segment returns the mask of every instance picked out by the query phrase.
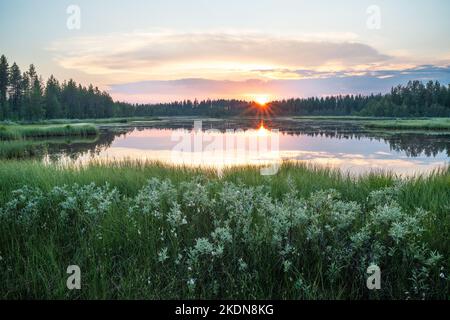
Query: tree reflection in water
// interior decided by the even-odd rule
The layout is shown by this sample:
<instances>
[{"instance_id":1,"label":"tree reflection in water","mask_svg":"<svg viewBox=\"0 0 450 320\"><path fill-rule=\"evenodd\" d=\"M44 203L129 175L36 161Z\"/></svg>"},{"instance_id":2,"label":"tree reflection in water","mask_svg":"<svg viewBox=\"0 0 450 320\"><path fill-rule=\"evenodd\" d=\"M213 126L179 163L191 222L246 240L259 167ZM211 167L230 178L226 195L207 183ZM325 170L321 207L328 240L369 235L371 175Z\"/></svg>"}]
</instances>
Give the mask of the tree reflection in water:
<instances>
[{"instance_id":1,"label":"tree reflection in water","mask_svg":"<svg viewBox=\"0 0 450 320\"><path fill-rule=\"evenodd\" d=\"M450 133L409 132L393 131L369 131L355 121L351 122L335 121L311 121L303 120L299 121L279 119L280 120L264 120L263 124L268 130L277 129L284 135L295 136L304 135L314 137L322 137L338 139L366 139L388 143L391 150L405 153L407 157L418 157L422 155L429 157L435 157L440 153L446 153L450 158ZM125 136L135 130L139 131L151 128L156 129L180 129L193 130L193 120L182 120L172 121L165 121L146 123L136 123L132 125L114 126L102 128L99 135L96 139L77 139L71 140L65 139L48 141L48 158L54 162L64 156L74 160L83 155L89 154L89 156L94 157L104 150L109 149L116 138ZM259 128L262 123L260 119L244 120L208 120L202 122L202 130L215 129L225 132L227 130L246 130Z\"/></svg>"}]
</instances>

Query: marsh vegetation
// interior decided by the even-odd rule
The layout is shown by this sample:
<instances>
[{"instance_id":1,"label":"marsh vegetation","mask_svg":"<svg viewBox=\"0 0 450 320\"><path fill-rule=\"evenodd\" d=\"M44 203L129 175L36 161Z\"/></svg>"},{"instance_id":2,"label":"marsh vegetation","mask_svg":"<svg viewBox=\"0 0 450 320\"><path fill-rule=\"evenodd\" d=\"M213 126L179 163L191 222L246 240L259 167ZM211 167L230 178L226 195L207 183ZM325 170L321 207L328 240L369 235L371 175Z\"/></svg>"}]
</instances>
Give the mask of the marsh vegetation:
<instances>
[{"instance_id":1,"label":"marsh vegetation","mask_svg":"<svg viewBox=\"0 0 450 320\"><path fill-rule=\"evenodd\" d=\"M277 176L261 177L257 167L232 168L219 177L212 171L182 167L168 167L162 164L132 162L117 164L94 163L83 168L48 166L35 162L2 161L0 165L0 273L2 277L0 292L1 298L160 298L335 299L424 299L447 298L449 290L449 229L450 170L439 171L430 176L399 180L391 175L374 174L355 179L335 171L288 164L284 165ZM66 268L70 263L79 265L83 273L83 290L71 293L65 289ZM381 267L383 285L380 291L368 291L365 286L366 268L373 263Z\"/></svg>"},{"instance_id":2,"label":"marsh vegetation","mask_svg":"<svg viewBox=\"0 0 450 320\"><path fill-rule=\"evenodd\" d=\"M99 134L96 126L91 124L82 124L50 125L0 125L0 140L17 140L31 138L49 138L54 137L77 136L85 137Z\"/></svg>"}]
</instances>

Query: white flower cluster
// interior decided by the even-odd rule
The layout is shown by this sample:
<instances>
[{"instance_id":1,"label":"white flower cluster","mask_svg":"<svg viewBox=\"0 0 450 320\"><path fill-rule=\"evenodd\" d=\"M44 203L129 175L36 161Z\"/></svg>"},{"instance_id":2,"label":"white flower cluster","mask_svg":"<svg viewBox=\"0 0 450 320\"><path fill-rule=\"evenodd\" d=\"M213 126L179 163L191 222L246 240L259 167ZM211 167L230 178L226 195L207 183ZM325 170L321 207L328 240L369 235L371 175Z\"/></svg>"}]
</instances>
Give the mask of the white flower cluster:
<instances>
[{"instance_id":1,"label":"white flower cluster","mask_svg":"<svg viewBox=\"0 0 450 320\"><path fill-rule=\"evenodd\" d=\"M120 202L119 192L115 189L111 189L108 184L102 187L98 187L92 183L91 184L80 186L76 184L70 186L55 187L45 194L42 190L25 186L13 192L13 198L0 210L0 214L7 219L13 219L20 224L26 227L36 226L44 228L53 223L67 223L70 221L84 221L86 225L95 224L100 220Z\"/></svg>"}]
</instances>

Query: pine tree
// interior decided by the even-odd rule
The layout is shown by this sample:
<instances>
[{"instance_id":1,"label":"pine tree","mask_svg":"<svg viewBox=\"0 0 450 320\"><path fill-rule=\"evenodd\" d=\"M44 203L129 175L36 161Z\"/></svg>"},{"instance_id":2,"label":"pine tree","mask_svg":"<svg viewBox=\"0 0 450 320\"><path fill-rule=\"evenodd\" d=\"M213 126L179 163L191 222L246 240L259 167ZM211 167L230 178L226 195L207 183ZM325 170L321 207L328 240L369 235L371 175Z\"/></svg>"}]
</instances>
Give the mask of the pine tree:
<instances>
[{"instance_id":1,"label":"pine tree","mask_svg":"<svg viewBox=\"0 0 450 320\"><path fill-rule=\"evenodd\" d=\"M21 117L28 120L36 120L40 119L44 116L43 95L42 81L39 77L33 64L31 64L28 71L23 75L22 84L23 91L24 97L23 97Z\"/></svg>"},{"instance_id":2,"label":"pine tree","mask_svg":"<svg viewBox=\"0 0 450 320\"><path fill-rule=\"evenodd\" d=\"M65 110L66 109L67 113L65 116L69 118L75 118L79 117L80 102L79 99L79 93L77 85L74 80L70 79L68 82L63 85L62 94L62 99Z\"/></svg>"},{"instance_id":3,"label":"pine tree","mask_svg":"<svg viewBox=\"0 0 450 320\"><path fill-rule=\"evenodd\" d=\"M51 75L46 84L44 99L45 103L45 118L49 119L58 118L63 116L62 108L60 100L61 98L61 91L60 86L57 80Z\"/></svg>"},{"instance_id":4,"label":"pine tree","mask_svg":"<svg viewBox=\"0 0 450 320\"><path fill-rule=\"evenodd\" d=\"M22 77L20 69L16 63L13 63L10 69L9 78L9 87L8 89L10 110L13 118L18 118L20 115L20 111L22 99Z\"/></svg>"},{"instance_id":5,"label":"pine tree","mask_svg":"<svg viewBox=\"0 0 450 320\"><path fill-rule=\"evenodd\" d=\"M30 101L30 112L31 110L30 118L33 120L38 120L43 118L45 113L44 110L44 104L42 84L42 79L37 77L34 77L31 84Z\"/></svg>"},{"instance_id":6,"label":"pine tree","mask_svg":"<svg viewBox=\"0 0 450 320\"><path fill-rule=\"evenodd\" d=\"M6 58L3 54L0 58L0 119L5 119L9 116L8 115L7 94L9 73L9 66Z\"/></svg>"},{"instance_id":7,"label":"pine tree","mask_svg":"<svg viewBox=\"0 0 450 320\"><path fill-rule=\"evenodd\" d=\"M18 113L19 113L19 119L27 119L27 120L31 119L31 80L28 72L24 72L22 75L21 88L21 96Z\"/></svg>"}]
</instances>

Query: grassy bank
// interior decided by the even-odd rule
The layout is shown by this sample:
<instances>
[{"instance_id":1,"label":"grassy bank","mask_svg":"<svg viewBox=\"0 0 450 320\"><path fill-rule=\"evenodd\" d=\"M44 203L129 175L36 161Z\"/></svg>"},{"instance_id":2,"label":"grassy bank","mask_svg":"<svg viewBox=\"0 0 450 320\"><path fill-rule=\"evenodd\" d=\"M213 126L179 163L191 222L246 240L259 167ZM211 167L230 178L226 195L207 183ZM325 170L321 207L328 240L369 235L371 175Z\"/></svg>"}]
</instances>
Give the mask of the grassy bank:
<instances>
[{"instance_id":1,"label":"grassy bank","mask_svg":"<svg viewBox=\"0 0 450 320\"><path fill-rule=\"evenodd\" d=\"M89 119L45 119L33 121L21 121L13 122L7 121L3 122L3 124L29 125L46 125L67 124L84 124L88 123L93 124L100 124L123 123L129 123L135 121L155 121L161 119L156 117L115 117L111 118ZM0 121L0 125L2 124Z\"/></svg>"},{"instance_id":2,"label":"grassy bank","mask_svg":"<svg viewBox=\"0 0 450 320\"><path fill-rule=\"evenodd\" d=\"M295 116L297 117L293 117L293 119L300 120L330 120L335 121L333 120L340 121L358 121L379 120L389 120L393 118L382 118L378 117L362 116Z\"/></svg>"},{"instance_id":3,"label":"grassy bank","mask_svg":"<svg viewBox=\"0 0 450 320\"><path fill-rule=\"evenodd\" d=\"M268 177L260 176L258 168L250 167L230 169L219 178L212 171L184 168L172 168L153 163L94 164L80 169L49 166L36 162L0 161L0 298L269 298L291 299L314 298L350 299L407 298L417 299L448 298L449 243L450 169L429 176L400 181L389 175L373 174L356 180L332 171L290 164L284 165L276 176ZM365 286L367 266L374 262L382 269L382 290L369 292ZM80 265L82 273L82 291L66 290L66 267L72 264Z\"/></svg>"},{"instance_id":4,"label":"grassy bank","mask_svg":"<svg viewBox=\"0 0 450 320\"><path fill-rule=\"evenodd\" d=\"M96 135L98 134L98 130L96 126L91 124L68 124L66 125L0 125L0 140L14 140L30 138L48 138L52 137L75 136L83 136L81 137Z\"/></svg>"},{"instance_id":5,"label":"grassy bank","mask_svg":"<svg viewBox=\"0 0 450 320\"><path fill-rule=\"evenodd\" d=\"M365 126L369 128L386 129L397 129L406 130L410 129L427 130L450 130L450 118L434 118L432 119L419 119L397 120L384 120L372 121L365 123Z\"/></svg>"},{"instance_id":6,"label":"grassy bank","mask_svg":"<svg viewBox=\"0 0 450 320\"><path fill-rule=\"evenodd\" d=\"M367 128L381 129L404 130L412 129L417 130L450 130L450 118L414 118L406 119L388 118L372 117L350 116L305 116L303 117L293 117L294 120L301 121L331 121L339 123L340 122L350 122L360 124Z\"/></svg>"}]
</instances>

